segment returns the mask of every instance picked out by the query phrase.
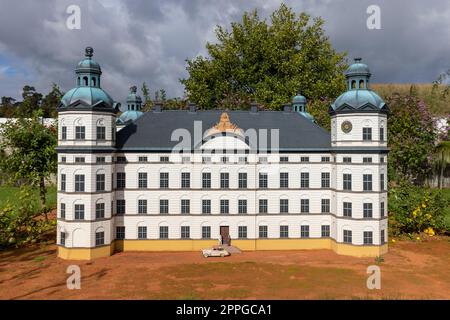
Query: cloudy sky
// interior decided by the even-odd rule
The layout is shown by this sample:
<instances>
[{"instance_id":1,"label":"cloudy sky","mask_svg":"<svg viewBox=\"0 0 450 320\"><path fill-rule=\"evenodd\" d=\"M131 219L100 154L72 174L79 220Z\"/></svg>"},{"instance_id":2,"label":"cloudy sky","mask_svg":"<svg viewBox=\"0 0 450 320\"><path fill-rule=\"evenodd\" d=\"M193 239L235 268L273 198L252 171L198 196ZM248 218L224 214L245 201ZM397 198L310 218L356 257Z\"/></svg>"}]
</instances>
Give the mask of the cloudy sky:
<instances>
[{"instance_id":1,"label":"cloudy sky","mask_svg":"<svg viewBox=\"0 0 450 320\"><path fill-rule=\"evenodd\" d=\"M215 41L214 29L216 25L229 26L230 22L240 20L244 12L257 8L261 17L266 17L279 6L281 1L271 0L127 0L0 0L0 96L20 97L23 84L34 85L38 91L46 93L54 82L59 84L65 92L75 85L73 68L83 56L85 46L94 46L94 58L101 64L103 72L102 87L110 93L116 101L123 101L131 84L140 86L144 80L149 84L151 91L162 88L166 89L168 96L183 96L184 89L178 80L187 76L185 59L206 54L205 43ZM373 82L406 83L416 83L431 82L442 72L450 68L450 0L296 0L285 2L297 12L304 11L314 16L324 17L326 31L336 50L348 52L349 59L360 55L369 65L373 74ZM371 5L378 5L381 11L381 30L369 30L366 25L367 9ZM70 15L65 12L70 5L78 5L81 10L81 30L71 30L67 28L66 21Z\"/></svg>"}]
</instances>

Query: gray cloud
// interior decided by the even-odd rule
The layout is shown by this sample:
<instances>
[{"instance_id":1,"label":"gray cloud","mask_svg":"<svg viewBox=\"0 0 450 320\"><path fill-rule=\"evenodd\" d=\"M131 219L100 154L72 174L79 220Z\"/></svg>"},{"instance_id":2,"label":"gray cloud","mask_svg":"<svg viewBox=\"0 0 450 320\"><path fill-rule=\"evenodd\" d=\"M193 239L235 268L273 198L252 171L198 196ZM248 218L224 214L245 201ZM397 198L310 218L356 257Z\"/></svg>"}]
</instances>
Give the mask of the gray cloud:
<instances>
[{"instance_id":1,"label":"gray cloud","mask_svg":"<svg viewBox=\"0 0 450 320\"><path fill-rule=\"evenodd\" d=\"M61 86L63 90L69 90L75 84L73 72L74 66L83 57L84 47L93 46L95 50L94 58L101 64L103 71L103 88L112 94L114 100L123 101L131 84L140 86L145 80L153 91L163 88L172 96L183 96L183 88L178 79L186 76L185 59L206 54L204 43L215 40L214 29L216 25L229 26L230 22L239 20L243 12L257 8L261 16L267 18L279 5L280 1L252 0L248 1L166 0L132 0L49 0L45 1L25 0L0 0L0 95L19 97L24 84L33 85L42 92L47 92L53 81ZM371 67L374 82L431 82L442 72L450 67L450 2L434 0L425 1L353 0L306 0L302 1L285 1L298 12L303 11L324 18L327 34L337 51L347 51L350 58L360 55ZM70 30L66 28L66 7L71 4L78 4L82 11L82 30ZM382 30L367 30L366 25L366 9L371 3L381 7Z\"/></svg>"}]
</instances>

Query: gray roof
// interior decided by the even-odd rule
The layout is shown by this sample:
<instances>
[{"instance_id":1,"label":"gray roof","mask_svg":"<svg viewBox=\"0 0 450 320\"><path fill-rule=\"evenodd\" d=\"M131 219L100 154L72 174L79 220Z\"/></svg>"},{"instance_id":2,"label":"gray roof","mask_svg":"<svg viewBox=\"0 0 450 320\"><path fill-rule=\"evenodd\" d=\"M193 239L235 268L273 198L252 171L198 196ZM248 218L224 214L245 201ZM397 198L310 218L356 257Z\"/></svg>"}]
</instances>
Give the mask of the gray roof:
<instances>
[{"instance_id":1,"label":"gray roof","mask_svg":"<svg viewBox=\"0 0 450 320\"><path fill-rule=\"evenodd\" d=\"M231 122L245 131L252 128L256 130L267 129L268 133L267 143L270 148L270 129L279 129L280 150L289 151L303 150L308 151L331 149L331 136L327 131L296 112L276 111L260 111L256 112L244 111L234 111L212 110L191 112L182 110L164 110L160 112L150 111L145 114L119 131L117 135L117 149L150 151L165 150L171 149L180 142L171 140L172 132L180 128L186 129L191 133L193 147L200 141L194 141L194 121L202 121L202 135L218 122L222 113L227 112Z\"/></svg>"}]
</instances>

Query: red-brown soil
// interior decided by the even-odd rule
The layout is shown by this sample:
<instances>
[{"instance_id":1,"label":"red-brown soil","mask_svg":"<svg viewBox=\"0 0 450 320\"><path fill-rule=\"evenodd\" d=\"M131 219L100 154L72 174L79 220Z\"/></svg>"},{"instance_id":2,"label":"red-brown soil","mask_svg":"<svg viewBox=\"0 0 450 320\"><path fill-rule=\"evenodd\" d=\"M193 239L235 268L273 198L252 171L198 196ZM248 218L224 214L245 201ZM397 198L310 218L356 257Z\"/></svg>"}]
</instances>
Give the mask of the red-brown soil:
<instances>
[{"instance_id":1,"label":"red-brown soil","mask_svg":"<svg viewBox=\"0 0 450 320\"><path fill-rule=\"evenodd\" d=\"M442 237L419 242L398 241L390 244L390 250L379 265L381 269L381 290L370 290L366 288L367 266L375 264L375 259L340 256L328 250L295 251L246 252L223 258L203 258L199 252L167 253L118 253L111 257L88 261L66 261L56 258L56 245L19 249L0 252L0 299L450 299L450 238ZM68 290L66 284L68 276L66 269L71 263L81 267L81 290Z\"/></svg>"}]
</instances>

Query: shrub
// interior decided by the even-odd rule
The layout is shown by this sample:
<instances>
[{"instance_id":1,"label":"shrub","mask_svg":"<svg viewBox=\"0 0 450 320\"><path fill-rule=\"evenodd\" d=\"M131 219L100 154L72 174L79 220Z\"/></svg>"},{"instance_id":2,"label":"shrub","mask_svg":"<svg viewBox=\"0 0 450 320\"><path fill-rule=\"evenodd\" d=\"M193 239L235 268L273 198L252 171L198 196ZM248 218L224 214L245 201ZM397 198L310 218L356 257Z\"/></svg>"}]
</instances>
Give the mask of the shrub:
<instances>
[{"instance_id":1,"label":"shrub","mask_svg":"<svg viewBox=\"0 0 450 320\"><path fill-rule=\"evenodd\" d=\"M445 208L449 206L449 201L444 196L441 190L433 190L409 184L403 184L389 190L389 210L390 218L389 220L391 233L395 235L425 232L430 235L445 232L447 227L445 221L445 217L446 213Z\"/></svg>"},{"instance_id":2,"label":"shrub","mask_svg":"<svg viewBox=\"0 0 450 320\"><path fill-rule=\"evenodd\" d=\"M45 219L42 214L34 209L34 204L31 190L27 187L21 187L19 200L20 206L14 206L8 203L2 208L0 210L0 249L12 246L19 247L28 244L35 243L42 239L47 233L53 230L56 224L55 220L49 221Z\"/></svg>"}]
</instances>

